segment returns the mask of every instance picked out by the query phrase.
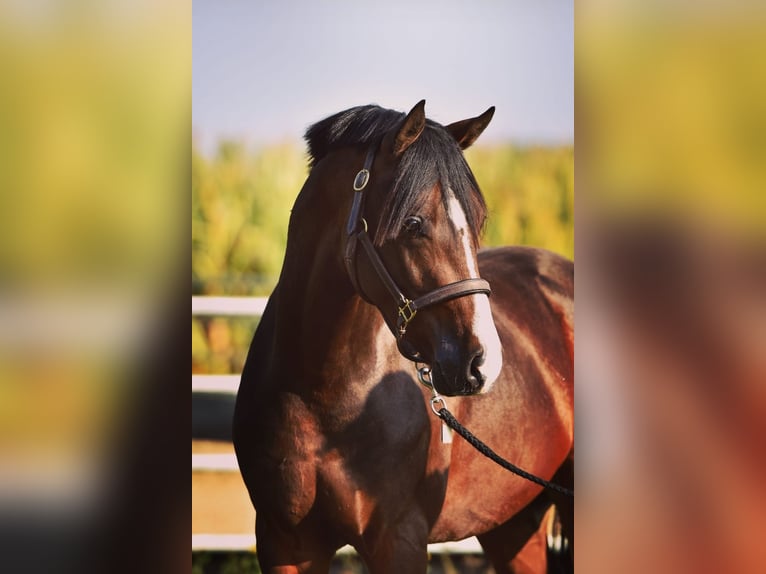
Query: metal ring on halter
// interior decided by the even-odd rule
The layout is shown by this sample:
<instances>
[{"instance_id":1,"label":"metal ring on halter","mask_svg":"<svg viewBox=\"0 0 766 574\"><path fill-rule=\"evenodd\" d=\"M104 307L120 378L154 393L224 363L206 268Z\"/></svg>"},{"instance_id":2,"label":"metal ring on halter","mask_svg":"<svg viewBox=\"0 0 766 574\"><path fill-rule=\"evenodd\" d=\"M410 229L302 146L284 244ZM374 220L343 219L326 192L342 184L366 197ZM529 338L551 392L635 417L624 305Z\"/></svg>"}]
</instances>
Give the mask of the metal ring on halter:
<instances>
[{"instance_id":1,"label":"metal ring on halter","mask_svg":"<svg viewBox=\"0 0 766 574\"><path fill-rule=\"evenodd\" d=\"M447 408L446 403L443 397L439 394L435 394L430 400L430 405L432 410L435 415L439 416L440 411ZM437 409L436 406L439 403L441 403L441 407Z\"/></svg>"},{"instance_id":2,"label":"metal ring on halter","mask_svg":"<svg viewBox=\"0 0 766 574\"><path fill-rule=\"evenodd\" d=\"M370 172L368 168L364 168L358 172L354 180L353 187L354 191L358 192L363 190L366 186L369 180L370 176Z\"/></svg>"}]
</instances>

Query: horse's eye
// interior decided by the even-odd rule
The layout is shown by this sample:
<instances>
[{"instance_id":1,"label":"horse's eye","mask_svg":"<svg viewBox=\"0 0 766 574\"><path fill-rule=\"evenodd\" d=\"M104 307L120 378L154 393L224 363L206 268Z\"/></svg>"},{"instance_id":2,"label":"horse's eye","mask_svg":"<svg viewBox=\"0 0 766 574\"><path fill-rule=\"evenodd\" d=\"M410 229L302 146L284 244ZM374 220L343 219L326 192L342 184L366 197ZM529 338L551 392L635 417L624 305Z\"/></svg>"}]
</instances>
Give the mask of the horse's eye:
<instances>
[{"instance_id":1,"label":"horse's eye","mask_svg":"<svg viewBox=\"0 0 766 574\"><path fill-rule=\"evenodd\" d=\"M404 230L409 234L415 236L422 234L423 220L420 216L410 216L405 219L403 226Z\"/></svg>"}]
</instances>

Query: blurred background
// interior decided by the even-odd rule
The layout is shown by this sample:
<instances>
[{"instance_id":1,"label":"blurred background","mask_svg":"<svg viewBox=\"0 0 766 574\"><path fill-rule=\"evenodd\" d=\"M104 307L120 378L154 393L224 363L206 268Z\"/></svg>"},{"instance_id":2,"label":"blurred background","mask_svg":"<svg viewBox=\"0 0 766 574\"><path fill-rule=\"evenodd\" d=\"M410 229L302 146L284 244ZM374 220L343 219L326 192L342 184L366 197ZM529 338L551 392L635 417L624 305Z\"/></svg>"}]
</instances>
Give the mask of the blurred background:
<instances>
[{"instance_id":1,"label":"blurred background","mask_svg":"<svg viewBox=\"0 0 766 574\"><path fill-rule=\"evenodd\" d=\"M576 240L577 244L576 395L577 569L586 572L760 572L766 563L763 520L766 509L766 351L766 67L766 6L755 2L613 1L589 0L576 6Z\"/></svg>"},{"instance_id":2,"label":"blurred background","mask_svg":"<svg viewBox=\"0 0 766 574\"><path fill-rule=\"evenodd\" d=\"M180 507L164 487L168 482L188 480L188 403L174 403L174 381L185 380L180 400L187 401L186 348L174 350L171 322L174 300L188 305L187 220L183 212L189 188L189 115L191 111L191 11L184 2L13 0L0 3L0 371L0 570L7 572L61 572L114 571L118 553L121 568L141 571L151 554L151 567L170 571L187 564L185 524L183 554L172 549L189 504L185 496ZM184 472L177 477L170 470L174 452L183 452ZM172 447L175 435L174 417L181 417L183 446ZM173 356L182 353L184 366L172 368ZM184 405L176 415L168 404ZM147 515L169 517L149 521Z\"/></svg>"}]
</instances>

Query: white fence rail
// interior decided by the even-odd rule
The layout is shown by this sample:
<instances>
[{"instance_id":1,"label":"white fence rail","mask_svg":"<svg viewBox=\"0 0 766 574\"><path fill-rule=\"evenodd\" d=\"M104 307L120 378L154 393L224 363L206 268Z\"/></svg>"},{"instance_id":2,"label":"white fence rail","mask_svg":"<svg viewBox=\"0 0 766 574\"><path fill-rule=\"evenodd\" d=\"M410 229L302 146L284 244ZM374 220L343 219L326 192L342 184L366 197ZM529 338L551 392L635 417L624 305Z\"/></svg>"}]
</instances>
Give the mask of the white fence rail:
<instances>
[{"instance_id":1,"label":"white fence rail","mask_svg":"<svg viewBox=\"0 0 766 574\"><path fill-rule=\"evenodd\" d=\"M257 317L261 315L269 298L263 297L192 296L192 316L200 316ZM228 375L192 375L192 393L218 393L235 395L239 386L240 374ZM231 472L238 471L236 459L233 454L192 454L192 471L203 472ZM208 540L207 537L200 540Z\"/></svg>"},{"instance_id":2,"label":"white fence rail","mask_svg":"<svg viewBox=\"0 0 766 574\"><path fill-rule=\"evenodd\" d=\"M192 392L198 392L236 394L240 380L240 375L192 375Z\"/></svg>"},{"instance_id":3,"label":"white fence rail","mask_svg":"<svg viewBox=\"0 0 766 574\"><path fill-rule=\"evenodd\" d=\"M192 534L192 551L198 550L237 551L253 551L256 547L255 535L221 534ZM428 544L428 552L432 554L444 553L455 554L481 554L483 550L475 537L471 537L460 541ZM338 550L336 554L343 555L356 553L353 547L347 545Z\"/></svg>"},{"instance_id":4,"label":"white fence rail","mask_svg":"<svg viewBox=\"0 0 766 574\"><path fill-rule=\"evenodd\" d=\"M241 297L207 296L192 296L192 316L258 316L262 315L268 301L268 297Z\"/></svg>"}]
</instances>

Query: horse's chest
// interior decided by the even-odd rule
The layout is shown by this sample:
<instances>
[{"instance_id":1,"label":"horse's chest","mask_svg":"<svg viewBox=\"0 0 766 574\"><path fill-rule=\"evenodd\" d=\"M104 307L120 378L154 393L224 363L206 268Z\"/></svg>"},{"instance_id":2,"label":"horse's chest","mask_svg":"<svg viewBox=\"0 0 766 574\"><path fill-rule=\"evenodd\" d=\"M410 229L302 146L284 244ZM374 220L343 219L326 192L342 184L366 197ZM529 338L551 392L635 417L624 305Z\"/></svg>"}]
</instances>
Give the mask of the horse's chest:
<instances>
[{"instance_id":1,"label":"horse's chest","mask_svg":"<svg viewBox=\"0 0 766 574\"><path fill-rule=\"evenodd\" d=\"M267 512L278 515L283 522L297 526L312 510L319 509L323 515L334 514L338 517L359 514L358 508L365 503L366 497L360 495L358 480L348 462L349 451L344 440L339 444L336 434L327 434L323 429L325 423L303 405L291 402L271 412L268 437L259 441L256 470L252 474L257 494L257 512Z\"/></svg>"}]
</instances>

